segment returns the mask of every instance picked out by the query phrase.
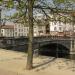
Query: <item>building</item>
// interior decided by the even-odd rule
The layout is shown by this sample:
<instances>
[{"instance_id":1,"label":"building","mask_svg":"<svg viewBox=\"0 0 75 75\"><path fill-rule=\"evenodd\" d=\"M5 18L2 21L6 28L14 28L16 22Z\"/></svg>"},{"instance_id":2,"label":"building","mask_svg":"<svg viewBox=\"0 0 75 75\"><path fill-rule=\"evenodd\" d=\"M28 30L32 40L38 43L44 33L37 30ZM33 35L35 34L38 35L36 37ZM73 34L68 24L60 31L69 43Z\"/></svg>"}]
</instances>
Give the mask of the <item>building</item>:
<instances>
[{"instance_id":1,"label":"building","mask_svg":"<svg viewBox=\"0 0 75 75\"><path fill-rule=\"evenodd\" d=\"M36 14L38 15L34 15L34 17L36 20L36 22L34 22L33 31L33 35L36 36L40 36L53 35L54 37L54 35L58 36L56 35L61 36L62 36L66 34L67 35L72 35L71 31L72 32L75 31L75 29L74 31L75 27L71 21L70 23L70 19L71 17L67 15L61 14L60 15L60 16L56 14L54 15L50 14L49 16L49 14L47 15L51 18L49 21L48 17L47 19L45 15L41 14ZM1 27L1 32L2 36L9 37L15 37L28 36L29 30L28 23L27 23L24 25L20 23L12 23L12 26L11 23L7 23L11 25L6 25ZM69 18L67 19L66 20L68 21L65 22L64 16L65 17Z\"/></svg>"},{"instance_id":2,"label":"building","mask_svg":"<svg viewBox=\"0 0 75 75\"><path fill-rule=\"evenodd\" d=\"M29 27L19 23L14 23L14 37L24 36L28 36Z\"/></svg>"},{"instance_id":3,"label":"building","mask_svg":"<svg viewBox=\"0 0 75 75\"><path fill-rule=\"evenodd\" d=\"M34 36L41 36L46 34L46 29L45 20L41 19L43 20L40 19L37 19L37 22L34 22L33 30L34 32Z\"/></svg>"},{"instance_id":4,"label":"building","mask_svg":"<svg viewBox=\"0 0 75 75\"><path fill-rule=\"evenodd\" d=\"M48 14L49 17L52 19L47 19L46 16L39 14L35 16L36 21L37 20L37 24L36 23L34 25L36 29L34 29L34 33L35 35L34 36L36 35L37 37L38 35L41 36L42 35L44 36L44 35L53 35L53 36L56 35L57 36L58 35L58 36L64 36L64 35L72 35L69 33L75 31L74 29L74 27L72 22L70 22L70 19L73 18L70 15L67 15L67 14L62 14L62 13L59 13L60 15L57 15L57 14ZM65 17L66 17L66 23L65 23ZM36 34L35 33L36 33Z\"/></svg>"},{"instance_id":5,"label":"building","mask_svg":"<svg viewBox=\"0 0 75 75\"><path fill-rule=\"evenodd\" d=\"M4 37L13 37L14 33L14 26L12 25L4 25L6 26L2 26L1 29L1 36Z\"/></svg>"},{"instance_id":6,"label":"building","mask_svg":"<svg viewBox=\"0 0 75 75\"><path fill-rule=\"evenodd\" d=\"M59 15L55 14L54 16L50 15L52 19L51 20L50 22L49 20L50 30L50 34L52 35L56 35L60 36L65 35L73 35L69 33L72 32L74 32L75 30L74 31L74 26L72 21L72 17L69 13L68 15L63 13L59 13Z\"/></svg>"}]
</instances>

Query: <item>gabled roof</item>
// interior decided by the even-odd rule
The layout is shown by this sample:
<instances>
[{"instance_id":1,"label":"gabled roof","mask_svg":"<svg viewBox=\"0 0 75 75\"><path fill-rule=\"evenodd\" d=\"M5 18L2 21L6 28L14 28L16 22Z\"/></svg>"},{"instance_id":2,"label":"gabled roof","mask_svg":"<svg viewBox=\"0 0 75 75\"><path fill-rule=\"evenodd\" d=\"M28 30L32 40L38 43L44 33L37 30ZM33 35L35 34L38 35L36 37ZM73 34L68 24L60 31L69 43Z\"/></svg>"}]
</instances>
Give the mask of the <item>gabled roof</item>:
<instances>
[{"instance_id":1,"label":"gabled roof","mask_svg":"<svg viewBox=\"0 0 75 75\"><path fill-rule=\"evenodd\" d=\"M0 26L2 30L3 29L14 29L14 25L3 25L5 26Z\"/></svg>"}]
</instances>

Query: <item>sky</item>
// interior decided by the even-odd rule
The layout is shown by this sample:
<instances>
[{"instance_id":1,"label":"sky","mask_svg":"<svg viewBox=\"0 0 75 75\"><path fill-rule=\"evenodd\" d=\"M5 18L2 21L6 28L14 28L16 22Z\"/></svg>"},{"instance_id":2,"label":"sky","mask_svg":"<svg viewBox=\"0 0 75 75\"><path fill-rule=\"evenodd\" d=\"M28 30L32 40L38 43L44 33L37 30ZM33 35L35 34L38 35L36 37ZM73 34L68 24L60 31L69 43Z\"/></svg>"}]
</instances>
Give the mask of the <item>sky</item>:
<instances>
[{"instance_id":1,"label":"sky","mask_svg":"<svg viewBox=\"0 0 75 75\"><path fill-rule=\"evenodd\" d=\"M1 12L5 14L8 16L9 16L17 11L14 9L13 9L9 11L8 11L3 12L5 11ZM54 0L46 0L46 3L50 6L54 6L53 1ZM63 3L62 6L63 7L64 7Z\"/></svg>"},{"instance_id":2,"label":"sky","mask_svg":"<svg viewBox=\"0 0 75 75\"><path fill-rule=\"evenodd\" d=\"M16 11L16 9L11 9L13 10L7 11L6 15L9 16L15 13Z\"/></svg>"},{"instance_id":3,"label":"sky","mask_svg":"<svg viewBox=\"0 0 75 75\"><path fill-rule=\"evenodd\" d=\"M10 16L14 14L16 11L16 9L13 9L9 11L7 10L3 10L2 13L2 18L4 18L4 15ZM46 0L48 5L51 6L53 5L53 0ZM64 5L61 6L64 7Z\"/></svg>"},{"instance_id":4,"label":"sky","mask_svg":"<svg viewBox=\"0 0 75 75\"><path fill-rule=\"evenodd\" d=\"M13 15L16 11L16 9L12 9L12 10L7 11L9 10L2 10L2 17L3 19L5 15L9 16Z\"/></svg>"}]
</instances>

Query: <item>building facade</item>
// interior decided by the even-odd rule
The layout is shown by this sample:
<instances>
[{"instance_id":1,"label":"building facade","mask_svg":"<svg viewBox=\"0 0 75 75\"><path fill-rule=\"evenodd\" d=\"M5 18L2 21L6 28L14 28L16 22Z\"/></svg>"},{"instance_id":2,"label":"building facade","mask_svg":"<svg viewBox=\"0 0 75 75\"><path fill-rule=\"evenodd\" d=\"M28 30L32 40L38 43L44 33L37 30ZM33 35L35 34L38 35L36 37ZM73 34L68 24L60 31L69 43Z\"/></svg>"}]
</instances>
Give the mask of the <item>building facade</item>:
<instances>
[{"instance_id":1,"label":"building facade","mask_svg":"<svg viewBox=\"0 0 75 75\"><path fill-rule=\"evenodd\" d=\"M29 27L23 25L19 23L14 23L14 37L24 36L28 36Z\"/></svg>"},{"instance_id":2,"label":"building facade","mask_svg":"<svg viewBox=\"0 0 75 75\"><path fill-rule=\"evenodd\" d=\"M2 26L1 29L1 36L4 37L13 37L14 33L14 26L12 25L4 25L6 26Z\"/></svg>"},{"instance_id":3,"label":"building facade","mask_svg":"<svg viewBox=\"0 0 75 75\"><path fill-rule=\"evenodd\" d=\"M62 36L66 34L68 35L72 35L72 33L70 33L75 31L75 27L72 22L68 21L70 22L63 22L65 21L64 18L58 18L60 17L57 15L55 15L55 18L53 15L50 14L49 16L52 18L52 20L47 19L43 14L37 14L39 15L35 15L34 18L38 21L34 22L33 30L33 34L36 38L36 36L42 36L51 35L55 36L53 35L58 36ZM13 23L13 25L6 25L1 28L1 32L2 36L9 37L15 37L28 36L29 30L29 29L28 25L24 25L20 23ZM54 19L53 21L53 16L54 18ZM60 20L62 19L62 21Z\"/></svg>"}]
</instances>

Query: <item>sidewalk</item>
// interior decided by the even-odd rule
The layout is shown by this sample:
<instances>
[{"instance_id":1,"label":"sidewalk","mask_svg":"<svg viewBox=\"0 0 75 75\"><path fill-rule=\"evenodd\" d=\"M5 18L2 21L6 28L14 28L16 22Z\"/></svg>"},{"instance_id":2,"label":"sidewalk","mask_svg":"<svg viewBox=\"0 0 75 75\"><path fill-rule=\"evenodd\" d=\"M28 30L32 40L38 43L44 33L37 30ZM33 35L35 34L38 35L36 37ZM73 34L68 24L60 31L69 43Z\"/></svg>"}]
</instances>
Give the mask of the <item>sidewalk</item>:
<instances>
[{"instance_id":1,"label":"sidewalk","mask_svg":"<svg viewBox=\"0 0 75 75\"><path fill-rule=\"evenodd\" d=\"M75 75L75 72L73 68L72 69L73 62L72 62L69 60L67 61L64 59L59 58L57 59L53 57L50 57L42 56L34 58L34 62L33 63L35 68L34 69L29 71L25 69L26 66L27 54L21 52L13 51L8 50L0 49L0 75L31 75L29 74L34 75L39 75L37 74L42 75L65 75L63 74L70 75Z\"/></svg>"}]
</instances>

